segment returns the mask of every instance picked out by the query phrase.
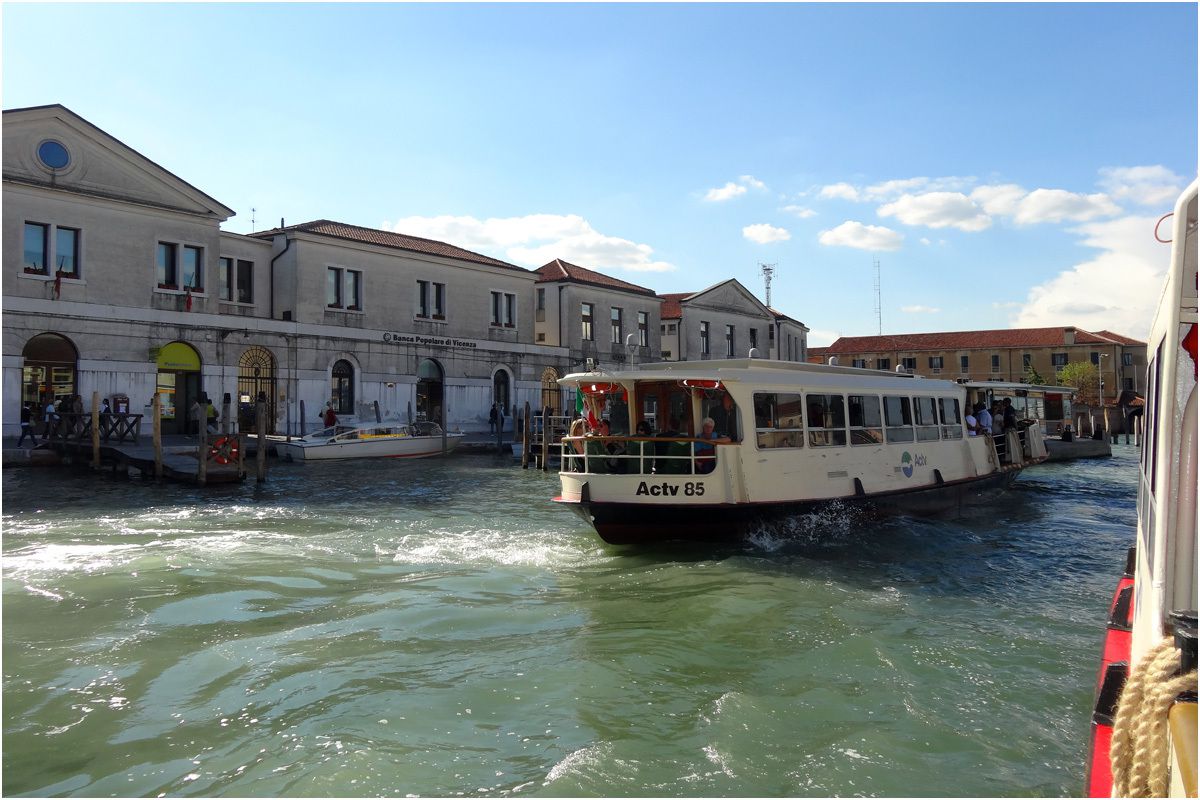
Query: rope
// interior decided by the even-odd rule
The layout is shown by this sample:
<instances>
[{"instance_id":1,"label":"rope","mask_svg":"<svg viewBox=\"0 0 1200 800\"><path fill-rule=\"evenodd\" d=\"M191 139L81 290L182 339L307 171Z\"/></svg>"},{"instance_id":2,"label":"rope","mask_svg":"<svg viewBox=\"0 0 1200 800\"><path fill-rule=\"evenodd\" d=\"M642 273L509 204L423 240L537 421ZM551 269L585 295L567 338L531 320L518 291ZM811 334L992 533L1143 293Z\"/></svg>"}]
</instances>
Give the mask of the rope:
<instances>
[{"instance_id":1,"label":"rope","mask_svg":"<svg viewBox=\"0 0 1200 800\"><path fill-rule=\"evenodd\" d=\"M1118 703L1110 750L1110 756L1113 778L1113 797L1166 797L1168 788L1168 752L1167 713L1179 694L1197 689L1197 674L1195 669L1183 675L1175 675L1179 668L1179 657L1172 637L1166 637L1142 660L1137 672L1130 672Z\"/></svg>"}]
</instances>

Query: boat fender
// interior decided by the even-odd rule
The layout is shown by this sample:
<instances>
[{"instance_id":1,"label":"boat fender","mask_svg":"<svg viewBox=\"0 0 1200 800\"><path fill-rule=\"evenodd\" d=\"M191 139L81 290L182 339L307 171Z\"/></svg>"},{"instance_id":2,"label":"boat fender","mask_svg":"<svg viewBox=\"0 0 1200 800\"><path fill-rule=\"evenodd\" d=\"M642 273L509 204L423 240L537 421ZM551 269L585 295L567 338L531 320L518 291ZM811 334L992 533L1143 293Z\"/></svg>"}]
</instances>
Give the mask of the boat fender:
<instances>
[{"instance_id":1,"label":"boat fender","mask_svg":"<svg viewBox=\"0 0 1200 800\"><path fill-rule=\"evenodd\" d=\"M218 438L214 441L210 450L210 458L218 464L225 465L238 461L239 449L238 440L236 436L226 435Z\"/></svg>"}]
</instances>

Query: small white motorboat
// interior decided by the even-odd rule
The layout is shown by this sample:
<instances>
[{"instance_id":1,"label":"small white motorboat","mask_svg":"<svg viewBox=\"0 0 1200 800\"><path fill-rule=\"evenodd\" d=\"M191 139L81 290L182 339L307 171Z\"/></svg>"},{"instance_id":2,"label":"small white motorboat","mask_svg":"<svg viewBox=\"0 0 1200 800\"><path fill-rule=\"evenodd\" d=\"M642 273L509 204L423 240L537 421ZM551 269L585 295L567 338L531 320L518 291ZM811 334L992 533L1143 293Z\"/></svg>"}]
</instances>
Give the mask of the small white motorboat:
<instances>
[{"instance_id":1,"label":"small white motorboat","mask_svg":"<svg viewBox=\"0 0 1200 800\"><path fill-rule=\"evenodd\" d=\"M444 432L439 424L431 422L416 422L409 424L394 422L373 422L354 425L337 425L288 441L280 441L275 444L279 458L296 461L335 460L359 458L420 458L440 455L454 450L465 434Z\"/></svg>"}]
</instances>

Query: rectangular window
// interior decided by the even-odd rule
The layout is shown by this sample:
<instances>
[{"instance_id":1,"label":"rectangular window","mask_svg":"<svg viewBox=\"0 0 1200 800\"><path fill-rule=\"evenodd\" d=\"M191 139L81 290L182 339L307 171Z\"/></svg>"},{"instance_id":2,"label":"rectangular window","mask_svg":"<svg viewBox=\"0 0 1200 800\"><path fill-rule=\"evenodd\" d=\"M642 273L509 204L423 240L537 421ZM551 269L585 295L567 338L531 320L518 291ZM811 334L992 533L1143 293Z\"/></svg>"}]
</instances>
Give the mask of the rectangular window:
<instances>
[{"instance_id":1,"label":"rectangular window","mask_svg":"<svg viewBox=\"0 0 1200 800\"><path fill-rule=\"evenodd\" d=\"M804 443L803 422L803 403L801 394L785 393L755 393L753 397L757 447L761 449L790 448L802 447Z\"/></svg>"},{"instance_id":2,"label":"rectangular window","mask_svg":"<svg viewBox=\"0 0 1200 800\"><path fill-rule=\"evenodd\" d=\"M916 397L913 404L915 413L916 437L918 441L937 441L940 437L940 433L938 421L936 414L936 405L933 397Z\"/></svg>"},{"instance_id":3,"label":"rectangular window","mask_svg":"<svg viewBox=\"0 0 1200 800\"><path fill-rule=\"evenodd\" d=\"M223 301L234 301L248 304L253 302L253 262L240 259L235 260L229 257L219 257L219 299Z\"/></svg>"},{"instance_id":4,"label":"rectangular window","mask_svg":"<svg viewBox=\"0 0 1200 800\"><path fill-rule=\"evenodd\" d=\"M502 326L503 310L503 293L499 292L491 292L491 315L490 324L493 326Z\"/></svg>"},{"instance_id":5,"label":"rectangular window","mask_svg":"<svg viewBox=\"0 0 1200 800\"><path fill-rule=\"evenodd\" d=\"M929 367L932 369L940 370L943 368L944 358L943 356L931 356L929 359Z\"/></svg>"},{"instance_id":6,"label":"rectangular window","mask_svg":"<svg viewBox=\"0 0 1200 800\"><path fill-rule=\"evenodd\" d=\"M611 323L611 343L615 345L619 345L623 344L623 309L615 307L611 307L610 315Z\"/></svg>"},{"instance_id":7,"label":"rectangular window","mask_svg":"<svg viewBox=\"0 0 1200 800\"><path fill-rule=\"evenodd\" d=\"M884 403L886 430L886 439L888 443L914 441L914 433L912 427L912 417L909 397L884 396Z\"/></svg>"},{"instance_id":8,"label":"rectangular window","mask_svg":"<svg viewBox=\"0 0 1200 800\"><path fill-rule=\"evenodd\" d=\"M233 301L233 296L234 268L233 263L233 259L229 257L219 257L219 299L225 301Z\"/></svg>"},{"instance_id":9,"label":"rectangular window","mask_svg":"<svg viewBox=\"0 0 1200 800\"><path fill-rule=\"evenodd\" d=\"M639 346L644 347L649 347L648 336L648 316L647 312L642 312L637 312L638 328L638 336Z\"/></svg>"},{"instance_id":10,"label":"rectangular window","mask_svg":"<svg viewBox=\"0 0 1200 800\"><path fill-rule=\"evenodd\" d=\"M327 307L334 308L342 308L343 304L342 284L342 269L334 267L327 267Z\"/></svg>"},{"instance_id":11,"label":"rectangular window","mask_svg":"<svg viewBox=\"0 0 1200 800\"><path fill-rule=\"evenodd\" d=\"M879 397L874 395L862 396L849 395L848 400L848 407L851 445L873 445L882 444L884 440L881 409Z\"/></svg>"},{"instance_id":12,"label":"rectangular window","mask_svg":"<svg viewBox=\"0 0 1200 800\"><path fill-rule=\"evenodd\" d=\"M251 304L254 302L253 293L253 278L254 266L253 262L247 260L239 259L236 261L237 271L236 280L237 302L242 303Z\"/></svg>"},{"instance_id":13,"label":"rectangular window","mask_svg":"<svg viewBox=\"0 0 1200 800\"><path fill-rule=\"evenodd\" d=\"M503 325L507 328L516 328L516 294L505 293L504 298L504 312Z\"/></svg>"},{"instance_id":14,"label":"rectangular window","mask_svg":"<svg viewBox=\"0 0 1200 800\"><path fill-rule=\"evenodd\" d=\"M430 281L418 280L417 285L416 310L416 318L428 319L431 315L430 299Z\"/></svg>"},{"instance_id":15,"label":"rectangular window","mask_svg":"<svg viewBox=\"0 0 1200 800\"><path fill-rule=\"evenodd\" d=\"M758 328L749 328L749 344L751 349L757 348L758 344Z\"/></svg>"},{"instance_id":16,"label":"rectangular window","mask_svg":"<svg viewBox=\"0 0 1200 800\"><path fill-rule=\"evenodd\" d=\"M537 288L537 304L536 311L545 311L545 288Z\"/></svg>"},{"instance_id":17,"label":"rectangular window","mask_svg":"<svg viewBox=\"0 0 1200 800\"><path fill-rule=\"evenodd\" d=\"M582 329L581 334L583 341L594 341L593 314L593 305L589 303L581 303L581 310Z\"/></svg>"},{"instance_id":18,"label":"rectangular window","mask_svg":"<svg viewBox=\"0 0 1200 800\"><path fill-rule=\"evenodd\" d=\"M178 289L177 271L177 246L172 243L159 242L157 248L157 281L159 288Z\"/></svg>"},{"instance_id":19,"label":"rectangular window","mask_svg":"<svg viewBox=\"0 0 1200 800\"><path fill-rule=\"evenodd\" d=\"M1097 352L1090 352L1090 363L1098 367L1100 363L1100 354Z\"/></svg>"},{"instance_id":20,"label":"rectangular window","mask_svg":"<svg viewBox=\"0 0 1200 800\"><path fill-rule=\"evenodd\" d=\"M1000 372L1000 355L994 353L991 357L991 372L996 373Z\"/></svg>"},{"instance_id":21,"label":"rectangular window","mask_svg":"<svg viewBox=\"0 0 1200 800\"><path fill-rule=\"evenodd\" d=\"M1068 364L1068 353L1053 353L1051 357L1052 366L1054 367L1056 372L1060 370Z\"/></svg>"},{"instance_id":22,"label":"rectangular window","mask_svg":"<svg viewBox=\"0 0 1200 800\"><path fill-rule=\"evenodd\" d=\"M362 310L362 296L361 292L362 284L362 271L346 269L345 272L345 285L344 298L347 310L353 310L358 311Z\"/></svg>"},{"instance_id":23,"label":"rectangular window","mask_svg":"<svg viewBox=\"0 0 1200 800\"><path fill-rule=\"evenodd\" d=\"M441 320L445 320L445 285L423 280L417 280L416 318Z\"/></svg>"},{"instance_id":24,"label":"rectangular window","mask_svg":"<svg viewBox=\"0 0 1200 800\"><path fill-rule=\"evenodd\" d=\"M57 227L55 237L55 269L65 277L78 278L78 259L79 231L71 228Z\"/></svg>"},{"instance_id":25,"label":"rectangular window","mask_svg":"<svg viewBox=\"0 0 1200 800\"><path fill-rule=\"evenodd\" d=\"M24 226L24 272L47 274L48 238L49 226L43 224L26 222Z\"/></svg>"},{"instance_id":26,"label":"rectangular window","mask_svg":"<svg viewBox=\"0 0 1200 800\"><path fill-rule=\"evenodd\" d=\"M867 365L866 359L852 359L852 366L856 368L861 368L865 369Z\"/></svg>"},{"instance_id":27,"label":"rectangular window","mask_svg":"<svg viewBox=\"0 0 1200 800\"><path fill-rule=\"evenodd\" d=\"M882 370L891 370L891 362L890 358L880 358L877 362L878 364L877 369Z\"/></svg>"},{"instance_id":28,"label":"rectangular window","mask_svg":"<svg viewBox=\"0 0 1200 800\"><path fill-rule=\"evenodd\" d=\"M916 371L916 357L907 357L902 359L902 363L903 367L907 370Z\"/></svg>"},{"instance_id":29,"label":"rectangular window","mask_svg":"<svg viewBox=\"0 0 1200 800\"><path fill-rule=\"evenodd\" d=\"M958 398L939 398L939 405L942 439L958 439L963 437L963 427Z\"/></svg>"},{"instance_id":30,"label":"rectangular window","mask_svg":"<svg viewBox=\"0 0 1200 800\"><path fill-rule=\"evenodd\" d=\"M700 324L701 350L701 355L706 355L710 354L709 327L709 323L703 320Z\"/></svg>"},{"instance_id":31,"label":"rectangular window","mask_svg":"<svg viewBox=\"0 0 1200 800\"><path fill-rule=\"evenodd\" d=\"M1122 365L1127 367L1133 365L1133 354L1128 352L1122 354Z\"/></svg>"},{"instance_id":32,"label":"rectangular window","mask_svg":"<svg viewBox=\"0 0 1200 800\"><path fill-rule=\"evenodd\" d=\"M731 358L735 356L735 329L733 325L726 325L725 339L726 341L726 357Z\"/></svg>"},{"instance_id":33,"label":"rectangular window","mask_svg":"<svg viewBox=\"0 0 1200 800\"><path fill-rule=\"evenodd\" d=\"M823 394L808 394L806 398L808 417L809 443L812 447L843 446L847 443L846 430L845 402L843 395Z\"/></svg>"},{"instance_id":34,"label":"rectangular window","mask_svg":"<svg viewBox=\"0 0 1200 800\"><path fill-rule=\"evenodd\" d=\"M203 292L203 252L201 248L193 246L184 245L182 249L183 287L188 288L195 292Z\"/></svg>"},{"instance_id":35,"label":"rectangular window","mask_svg":"<svg viewBox=\"0 0 1200 800\"><path fill-rule=\"evenodd\" d=\"M1027 370L1031 368L1032 364L1032 354L1026 353L1022 355L1022 364L1023 370Z\"/></svg>"},{"instance_id":36,"label":"rectangular window","mask_svg":"<svg viewBox=\"0 0 1200 800\"><path fill-rule=\"evenodd\" d=\"M673 334L677 333L677 327L676 323L670 323L668 326L668 333Z\"/></svg>"},{"instance_id":37,"label":"rectangular window","mask_svg":"<svg viewBox=\"0 0 1200 800\"><path fill-rule=\"evenodd\" d=\"M960 371L964 373L969 372L969 355L961 355L960 358Z\"/></svg>"},{"instance_id":38,"label":"rectangular window","mask_svg":"<svg viewBox=\"0 0 1200 800\"><path fill-rule=\"evenodd\" d=\"M434 320L446 320L446 289L445 284L436 282L432 284L433 293L432 314Z\"/></svg>"}]
</instances>

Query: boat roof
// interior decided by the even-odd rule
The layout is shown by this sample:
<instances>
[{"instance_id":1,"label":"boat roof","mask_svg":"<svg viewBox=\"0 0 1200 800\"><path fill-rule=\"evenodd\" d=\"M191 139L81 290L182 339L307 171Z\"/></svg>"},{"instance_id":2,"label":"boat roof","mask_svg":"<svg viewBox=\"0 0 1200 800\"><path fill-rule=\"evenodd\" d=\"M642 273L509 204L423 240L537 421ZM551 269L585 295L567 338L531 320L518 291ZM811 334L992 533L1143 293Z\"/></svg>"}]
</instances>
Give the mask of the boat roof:
<instances>
[{"instance_id":1,"label":"boat roof","mask_svg":"<svg viewBox=\"0 0 1200 800\"><path fill-rule=\"evenodd\" d=\"M1000 389L1018 391L1036 391L1055 394L1068 394L1073 395L1079 392L1076 387L1029 384L1020 382L992 381L962 381L963 386L973 389Z\"/></svg>"},{"instance_id":2,"label":"boat roof","mask_svg":"<svg viewBox=\"0 0 1200 800\"><path fill-rule=\"evenodd\" d=\"M902 387L911 390L913 380L920 381L922 389L933 391L946 391L963 387L950 380L930 379L908 373L833 365L746 358L731 359L669 362L656 362L618 370L598 368L591 371L571 373L558 380L559 384L568 385L592 382L658 381L676 379L718 380L730 384L791 384L817 379L822 383L836 382L840 378L850 378L856 381L894 389Z\"/></svg>"}]
</instances>

